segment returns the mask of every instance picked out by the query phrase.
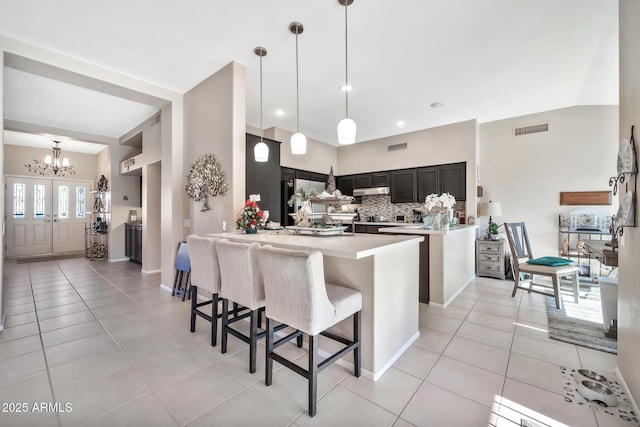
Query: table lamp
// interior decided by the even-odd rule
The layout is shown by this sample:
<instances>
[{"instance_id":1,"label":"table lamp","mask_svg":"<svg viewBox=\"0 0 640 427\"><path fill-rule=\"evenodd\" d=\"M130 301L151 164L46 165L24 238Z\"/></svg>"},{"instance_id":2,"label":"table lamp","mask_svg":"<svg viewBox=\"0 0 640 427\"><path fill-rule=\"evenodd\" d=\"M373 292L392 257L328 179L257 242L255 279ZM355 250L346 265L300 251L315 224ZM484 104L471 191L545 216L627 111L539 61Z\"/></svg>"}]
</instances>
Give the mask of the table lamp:
<instances>
[{"instance_id":1,"label":"table lamp","mask_svg":"<svg viewBox=\"0 0 640 427\"><path fill-rule=\"evenodd\" d=\"M478 208L478 216L489 216L489 221L486 234L486 239L490 239L490 233L492 223L493 225L492 217L496 217L501 216L501 206L500 202L493 202L491 201L487 202L479 203Z\"/></svg>"}]
</instances>

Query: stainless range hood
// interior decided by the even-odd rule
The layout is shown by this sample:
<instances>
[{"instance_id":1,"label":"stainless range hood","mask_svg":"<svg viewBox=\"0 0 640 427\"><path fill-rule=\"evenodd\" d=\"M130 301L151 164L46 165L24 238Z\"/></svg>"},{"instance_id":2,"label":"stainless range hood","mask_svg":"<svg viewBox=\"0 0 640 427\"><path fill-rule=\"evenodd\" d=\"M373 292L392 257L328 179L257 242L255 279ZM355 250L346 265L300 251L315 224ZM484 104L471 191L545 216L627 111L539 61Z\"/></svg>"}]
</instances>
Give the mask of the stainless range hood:
<instances>
[{"instance_id":1,"label":"stainless range hood","mask_svg":"<svg viewBox=\"0 0 640 427\"><path fill-rule=\"evenodd\" d=\"M376 187L372 188L366 188L354 189L352 195L355 196L382 195L388 195L390 191L389 187Z\"/></svg>"}]
</instances>

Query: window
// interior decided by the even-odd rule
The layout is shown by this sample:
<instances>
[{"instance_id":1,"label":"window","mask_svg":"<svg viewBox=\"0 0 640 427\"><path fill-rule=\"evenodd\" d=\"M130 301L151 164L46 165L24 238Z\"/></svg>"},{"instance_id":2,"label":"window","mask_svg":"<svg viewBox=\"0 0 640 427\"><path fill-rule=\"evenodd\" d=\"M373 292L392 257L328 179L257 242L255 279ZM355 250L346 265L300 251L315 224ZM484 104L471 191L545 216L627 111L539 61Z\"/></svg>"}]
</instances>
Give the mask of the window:
<instances>
[{"instance_id":1,"label":"window","mask_svg":"<svg viewBox=\"0 0 640 427\"><path fill-rule=\"evenodd\" d=\"M25 219L25 200L26 184L22 183L13 183L13 219Z\"/></svg>"},{"instance_id":2,"label":"window","mask_svg":"<svg viewBox=\"0 0 640 427\"><path fill-rule=\"evenodd\" d=\"M86 218L86 196L87 192L85 187L76 187L76 218L81 219Z\"/></svg>"},{"instance_id":3,"label":"window","mask_svg":"<svg viewBox=\"0 0 640 427\"><path fill-rule=\"evenodd\" d=\"M61 219L69 219L69 186L58 186L58 217Z\"/></svg>"},{"instance_id":4,"label":"window","mask_svg":"<svg viewBox=\"0 0 640 427\"><path fill-rule=\"evenodd\" d=\"M44 184L34 184L34 219L41 219L45 218L45 212L46 190Z\"/></svg>"}]
</instances>

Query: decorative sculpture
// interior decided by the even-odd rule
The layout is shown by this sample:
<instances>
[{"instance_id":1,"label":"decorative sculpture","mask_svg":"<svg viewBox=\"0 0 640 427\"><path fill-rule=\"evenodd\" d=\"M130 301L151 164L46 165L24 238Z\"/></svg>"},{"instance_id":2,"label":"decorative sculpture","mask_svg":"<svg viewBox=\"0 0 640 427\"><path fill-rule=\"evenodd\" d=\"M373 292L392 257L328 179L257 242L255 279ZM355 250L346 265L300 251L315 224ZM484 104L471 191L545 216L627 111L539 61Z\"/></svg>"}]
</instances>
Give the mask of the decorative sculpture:
<instances>
[{"instance_id":1,"label":"decorative sculpture","mask_svg":"<svg viewBox=\"0 0 640 427\"><path fill-rule=\"evenodd\" d=\"M188 196L196 201L204 200L200 212L208 211L207 200L208 195L215 196L225 193L228 189L228 185L224 182L225 178L224 174L214 154L205 154L196 161L192 166L187 178L187 182L185 189Z\"/></svg>"}]
</instances>

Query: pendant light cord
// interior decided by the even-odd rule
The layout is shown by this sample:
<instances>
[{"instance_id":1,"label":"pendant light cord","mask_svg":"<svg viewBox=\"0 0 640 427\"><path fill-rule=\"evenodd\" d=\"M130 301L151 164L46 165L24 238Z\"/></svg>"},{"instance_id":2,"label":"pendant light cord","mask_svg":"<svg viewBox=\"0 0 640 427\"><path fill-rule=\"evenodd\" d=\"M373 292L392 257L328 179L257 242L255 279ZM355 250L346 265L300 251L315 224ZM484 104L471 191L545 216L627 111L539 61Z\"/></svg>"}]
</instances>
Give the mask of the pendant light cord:
<instances>
[{"instance_id":1,"label":"pendant light cord","mask_svg":"<svg viewBox=\"0 0 640 427\"><path fill-rule=\"evenodd\" d=\"M347 119L349 116L349 112L348 95L349 91L348 85L349 87L348 72L348 21L347 17L348 3L349 2L345 1L345 95L346 101L345 105L346 115Z\"/></svg>"},{"instance_id":2,"label":"pendant light cord","mask_svg":"<svg viewBox=\"0 0 640 427\"><path fill-rule=\"evenodd\" d=\"M263 142L263 81L262 60L263 56L260 56L260 131L261 142Z\"/></svg>"},{"instance_id":3,"label":"pendant light cord","mask_svg":"<svg viewBox=\"0 0 640 427\"><path fill-rule=\"evenodd\" d=\"M298 33L297 31L295 35L296 37L296 103L297 107L296 118L296 133L299 133L299 70L298 47Z\"/></svg>"}]
</instances>

